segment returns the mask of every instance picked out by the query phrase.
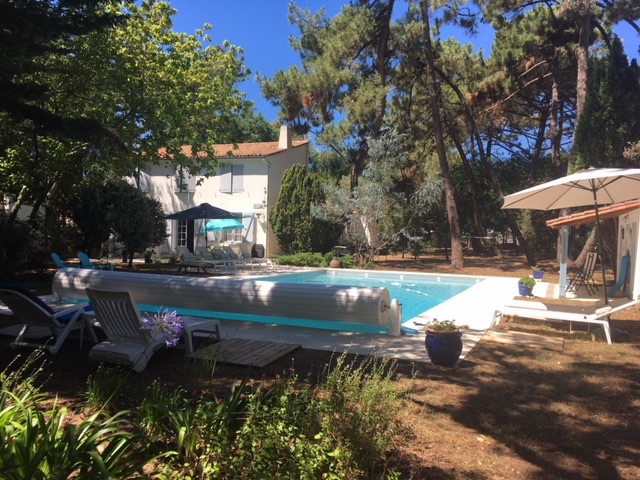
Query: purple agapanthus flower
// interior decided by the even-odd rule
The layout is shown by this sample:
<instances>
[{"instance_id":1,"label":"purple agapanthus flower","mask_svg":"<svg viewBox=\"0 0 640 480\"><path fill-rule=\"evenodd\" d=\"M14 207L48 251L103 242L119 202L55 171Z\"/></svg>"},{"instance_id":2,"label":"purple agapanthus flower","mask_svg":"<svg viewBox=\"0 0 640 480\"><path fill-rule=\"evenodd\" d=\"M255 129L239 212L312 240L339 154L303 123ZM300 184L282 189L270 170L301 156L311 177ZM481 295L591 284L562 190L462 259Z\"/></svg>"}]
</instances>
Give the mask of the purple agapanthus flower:
<instances>
[{"instance_id":1,"label":"purple agapanthus flower","mask_svg":"<svg viewBox=\"0 0 640 480\"><path fill-rule=\"evenodd\" d=\"M180 318L175 310L164 309L161 307L158 312L152 315L147 313L142 314L141 319L141 328L153 332L150 334L154 335L158 332L162 334L167 347L175 346L178 342L183 330L183 320Z\"/></svg>"}]
</instances>

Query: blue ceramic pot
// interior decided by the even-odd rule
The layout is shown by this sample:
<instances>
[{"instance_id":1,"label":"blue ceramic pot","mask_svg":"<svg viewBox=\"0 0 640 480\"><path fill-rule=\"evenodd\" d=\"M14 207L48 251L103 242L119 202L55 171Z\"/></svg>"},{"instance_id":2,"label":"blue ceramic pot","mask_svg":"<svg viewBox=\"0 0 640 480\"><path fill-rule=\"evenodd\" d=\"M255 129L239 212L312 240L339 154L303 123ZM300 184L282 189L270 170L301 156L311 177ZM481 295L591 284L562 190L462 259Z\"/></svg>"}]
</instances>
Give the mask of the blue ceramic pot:
<instances>
[{"instance_id":1,"label":"blue ceramic pot","mask_svg":"<svg viewBox=\"0 0 640 480\"><path fill-rule=\"evenodd\" d=\"M532 288L530 288L522 284L518 284L519 295L522 296L531 296L532 294Z\"/></svg>"},{"instance_id":2,"label":"blue ceramic pot","mask_svg":"<svg viewBox=\"0 0 640 480\"><path fill-rule=\"evenodd\" d=\"M463 346L461 338L463 333L457 329L452 331L438 332L427 330L425 341L425 345L430 359L433 364L443 366L453 366L457 361L462 351Z\"/></svg>"}]
</instances>

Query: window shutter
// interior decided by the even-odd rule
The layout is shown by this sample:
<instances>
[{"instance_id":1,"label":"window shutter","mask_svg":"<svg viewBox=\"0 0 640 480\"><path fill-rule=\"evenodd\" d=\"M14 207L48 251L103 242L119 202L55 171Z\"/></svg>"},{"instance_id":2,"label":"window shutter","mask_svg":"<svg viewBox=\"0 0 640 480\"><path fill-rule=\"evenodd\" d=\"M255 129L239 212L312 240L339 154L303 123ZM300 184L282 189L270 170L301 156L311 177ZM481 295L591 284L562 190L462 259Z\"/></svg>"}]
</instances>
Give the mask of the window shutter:
<instances>
[{"instance_id":1,"label":"window shutter","mask_svg":"<svg viewBox=\"0 0 640 480\"><path fill-rule=\"evenodd\" d=\"M219 175L220 179L220 192L225 193L232 193L232 169L230 165L226 165L222 167L221 166Z\"/></svg>"},{"instance_id":2,"label":"window shutter","mask_svg":"<svg viewBox=\"0 0 640 480\"><path fill-rule=\"evenodd\" d=\"M233 165L232 172L232 192L243 192L243 179L244 165Z\"/></svg>"}]
</instances>

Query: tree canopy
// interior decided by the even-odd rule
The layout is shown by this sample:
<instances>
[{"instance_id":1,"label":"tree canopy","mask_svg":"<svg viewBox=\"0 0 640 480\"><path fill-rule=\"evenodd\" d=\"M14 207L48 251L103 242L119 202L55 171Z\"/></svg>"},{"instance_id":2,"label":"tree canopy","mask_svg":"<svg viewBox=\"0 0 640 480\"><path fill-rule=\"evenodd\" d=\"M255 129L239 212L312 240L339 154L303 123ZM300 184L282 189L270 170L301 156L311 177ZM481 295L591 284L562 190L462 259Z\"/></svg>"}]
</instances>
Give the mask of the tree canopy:
<instances>
[{"instance_id":1,"label":"tree canopy","mask_svg":"<svg viewBox=\"0 0 640 480\"><path fill-rule=\"evenodd\" d=\"M168 2L145 0L138 2L123 0L18 0L3 3L0 25L0 190L10 208L2 233L9 236L23 204L32 207L31 223L35 229L39 212L44 210L49 218L64 222L58 213L65 208L75 189L89 173L104 176L136 176L138 169L149 161L159 161L156 152L163 148L176 166L193 174L208 175L214 172L216 162L183 153L181 146L191 145L194 150L212 152L212 144L275 138L274 130L244 97L236 85L251 73L245 66L241 48L227 43L213 45L208 35L211 26L206 24L192 34L174 32L171 21L176 12Z\"/></svg>"},{"instance_id":2,"label":"tree canopy","mask_svg":"<svg viewBox=\"0 0 640 480\"><path fill-rule=\"evenodd\" d=\"M640 139L637 130L638 86L637 61L628 62L611 28L622 21L636 29L640 11L634 2L579 2L564 0L541 3L510 1L443 2L435 0L352 0L332 19L322 10L314 13L289 3L290 22L299 28L299 35L291 41L292 49L300 54L301 68L293 67L262 80L263 95L279 108L281 120L300 131L314 133L319 150L317 167L333 175L335 186L347 175L353 197L357 196L358 177L382 160L372 155L369 144L390 129L403 137L404 154L413 161L412 173L442 179L444 186L441 202L447 209L432 208L421 221L424 231L434 231L429 225L450 225L447 234L453 251L452 266L462 267L461 236L472 236L474 248L494 253L488 232L510 230L533 264L535 259L520 228L522 212L499 210L505 192L512 192L591 164L602 166L633 165ZM472 37L482 21L495 29L495 39L490 55L455 37L444 38L445 27L454 27ZM552 251L556 244L548 239L545 250Z\"/></svg>"}]
</instances>

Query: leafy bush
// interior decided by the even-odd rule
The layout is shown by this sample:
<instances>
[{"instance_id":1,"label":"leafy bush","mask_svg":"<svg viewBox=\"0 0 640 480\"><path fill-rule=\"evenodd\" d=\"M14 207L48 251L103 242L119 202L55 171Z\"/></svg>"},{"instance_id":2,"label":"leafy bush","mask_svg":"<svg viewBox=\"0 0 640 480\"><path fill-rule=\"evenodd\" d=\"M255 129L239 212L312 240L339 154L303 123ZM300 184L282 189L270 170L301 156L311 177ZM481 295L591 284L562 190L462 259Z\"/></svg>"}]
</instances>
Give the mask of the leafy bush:
<instances>
[{"instance_id":1,"label":"leafy bush","mask_svg":"<svg viewBox=\"0 0 640 480\"><path fill-rule=\"evenodd\" d=\"M267 388L258 387L247 377L234 383L224 395L205 390L194 396L181 389L172 390L156 381L148 388L139 409L121 411L111 416L100 411L74 424L67 420L66 410L55 405L43 411L45 397L32 386L36 356L14 374L1 373L0 414L0 478L139 478L143 468L153 462L159 478L175 479L196 478L290 479L309 478L397 478L397 472L386 472L383 467L386 456L393 448L401 429L397 413L402 392L398 391L393 383L395 364L366 356L349 362L344 353L322 372L315 388L308 378L301 382L293 368ZM113 375L120 381L120 374L104 368L100 375L100 391L114 382L102 380L102 375ZM156 455L158 446L166 453Z\"/></svg>"},{"instance_id":2,"label":"leafy bush","mask_svg":"<svg viewBox=\"0 0 640 480\"><path fill-rule=\"evenodd\" d=\"M166 447L179 453L172 463L166 463L162 469L166 477L266 479L335 478L380 478L380 467L400 431L399 421L395 416L400 393L391 382L395 368L387 362L368 357L358 362L348 363L343 355L337 359L334 367L326 369L318 386L314 388L303 382L292 371L267 389L254 388L247 378L236 382L226 396L220 397L215 392L203 391L193 405L157 385L151 387L141 410L148 428L152 422L155 426L149 431L156 435L164 430Z\"/></svg>"},{"instance_id":3,"label":"leafy bush","mask_svg":"<svg viewBox=\"0 0 640 480\"><path fill-rule=\"evenodd\" d=\"M304 252L291 255L284 255L276 256L277 261L281 265L303 266L312 267L327 267L328 263L322 253L314 253Z\"/></svg>"},{"instance_id":4,"label":"leafy bush","mask_svg":"<svg viewBox=\"0 0 640 480\"><path fill-rule=\"evenodd\" d=\"M304 252L291 255L280 255L275 257L279 264L284 265L307 267L317 267L324 268L328 267L332 259L337 258L340 262L342 268L352 268L355 263L353 258L351 255L339 256L341 257L336 256L334 252L329 252L325 254L317 253Z\"/></svg>"},{"instance_id":5,"label":"leafy bush","mask_svg":"<svg viewBox=\"0 0 640 480\"><path fill-rule=\"evenodd\" d=\"M278 200L275 206L270 212L269 218L279 246L286 254L293 254L310 250L315 251L327 252L335 245L342 230L342 224L312 216L312 205L325 203L325 197L321 177L316 173L310 172L305 165L297 164L285 171Z\"/></svg>"},{"instance_id":6,"label":"leafy bush","mask_svg":"<svg viewBox=\"0 0 640 480\"><path fill-rule=\"evenodd\" d=\"M122 396L126 388L129 371L119 366L112 366L100 365L97 369L95 375L87 377L87 389L85 402L85 406L90 409L99 410L116 411Z\"/></svg>"},{"instance_id":7,"label":"leafy bush","mask_svg":"<svg viewBox=\"0 0 640 480\"><path fill-rule=\"evenodd\" d=\"M152 444L144 437L135 432L135 426L124 417L130 412L122 411L111 417L98 412L74 424L67 420L67 410L55 404L47 410L43 409L47 399L33 386L34 375L25 376L36 357L30 357L23 368L12 374L4 372L0 375L3 381L0 393L0 478L9 480L31 478L94 478L98 479L119 478L132 478L141 474L144 466L156 458Z\"/></svg>"}]
</instances>

